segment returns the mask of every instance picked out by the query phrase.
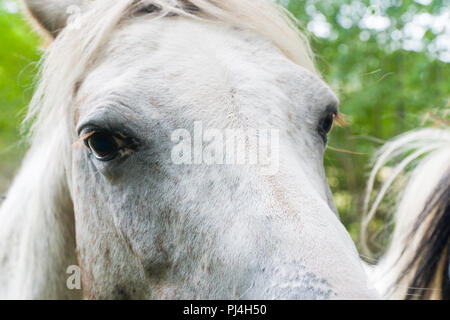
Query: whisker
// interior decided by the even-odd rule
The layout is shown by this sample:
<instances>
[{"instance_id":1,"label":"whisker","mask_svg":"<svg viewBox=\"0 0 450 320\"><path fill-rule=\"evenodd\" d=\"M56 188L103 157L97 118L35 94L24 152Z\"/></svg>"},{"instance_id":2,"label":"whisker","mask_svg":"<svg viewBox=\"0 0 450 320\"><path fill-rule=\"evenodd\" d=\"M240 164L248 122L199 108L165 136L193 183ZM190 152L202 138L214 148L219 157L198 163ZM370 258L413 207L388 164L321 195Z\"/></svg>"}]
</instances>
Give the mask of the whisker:
<instances>
[{"instance_id":1,"label":"whisker","mask_svg":"<svg viewBox=\"0 0 450 320\"><path fill-rule=\"evenodd\" d=\"M329 148L331 150L339 152L351 154L358 155L365 155L368 153L362 153L349 150L345 149L338 148L330 146L326 147Z\"/></svg>"},{"instance_id":2,"label":"whisker","mask_svg":"<svg viewBox=\"0 0 450 320\"><path fill-rule=\"evenodd\" d=\"M415 290L419 290L431 292L439 292L443 290L440 288L421 287L408 286L396 284L396 285L391 286L399 289L404 289L408 290L410 289ZM422 296L422 294L419 294L405 293L406 296Z\"/></svg>"},{"instance_id":3,"label":"whisker","mask_svg":"<svg viewBox=\"0 0 450 320\"><path fill-rule=\"evenodd\" d=\"M244 291L238 298L238 300L242 298L254 285L255 283L253 282L249 287L249 288Z\"/></svg>"}]
</instances>

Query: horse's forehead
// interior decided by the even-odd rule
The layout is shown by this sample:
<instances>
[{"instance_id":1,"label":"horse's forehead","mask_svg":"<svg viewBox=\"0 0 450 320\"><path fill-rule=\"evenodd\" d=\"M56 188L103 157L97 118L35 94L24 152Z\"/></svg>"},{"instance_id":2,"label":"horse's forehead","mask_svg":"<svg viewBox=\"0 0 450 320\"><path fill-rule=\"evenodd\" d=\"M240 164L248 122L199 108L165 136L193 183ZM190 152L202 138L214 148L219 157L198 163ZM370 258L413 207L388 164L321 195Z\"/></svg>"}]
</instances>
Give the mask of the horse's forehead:
<instances>
[{"instance_id":1,"label":"horse's forehead","mask_svg":"<svg viewBox=\"0 0 450 320\"><path fill-rule=\"evenodd\" d=\"M143 95L145 99L151 98L153 107L171 100L171 107L191 105L193 109L204 110L206 105L214 108L220 101L234 103L230 99L238 94L244 104L250 100L252 105L269 105L274 109L281 104L301 104L306 92L324 93L323 96L330 96L330 90L318 76L295 64L283 55L280 50L257 33L221 25L217 25L178 18L168 18L155 21L132 21L114 32L103 50L99 55L97 65L85 78L86 85L79 96L79 101L90 102L98 97L102 98L113 92L136 98ZM93 103L87 103L90 109Z\"/></svg>"},{"instance_id":2,"label":"horse's forehead","mask_svg":"<svg viewBox=\"0 0 450 320\"><path fill-rule=\"evenodd\" d=\"M107 46L99 60L112 72L119 72L136 78L143 77L163 77L175 83L179 80L193 80L220 83L216 77L221 78L222 82L233 81L240 82L244 79L249 79L262 81L276 78L294 80L300 77L308 77L308 85L323 85L323 81L319 77L293 63L273 44L257 33L247 30L242 30L225 25L215 24L180 18L166 18L154 21L150 20L142 20L132 21L114 32L110 38ZM286 81L285 85L299 85L298 81Z\"/></svg>"}]
</instances>

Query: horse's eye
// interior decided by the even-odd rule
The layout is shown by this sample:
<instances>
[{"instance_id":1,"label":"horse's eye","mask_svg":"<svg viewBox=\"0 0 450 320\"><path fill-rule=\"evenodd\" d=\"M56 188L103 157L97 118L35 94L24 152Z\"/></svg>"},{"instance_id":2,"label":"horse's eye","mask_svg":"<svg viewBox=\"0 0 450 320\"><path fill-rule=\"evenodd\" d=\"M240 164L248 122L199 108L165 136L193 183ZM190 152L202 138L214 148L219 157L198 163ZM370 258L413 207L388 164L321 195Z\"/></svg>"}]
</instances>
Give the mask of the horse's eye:
<instances>
[{"instance_id":1,"label":"horse's eye","mask_svg":"<svg viewBox=\"0 0 450 320\"><path fill-rule=\"evenodd\" d=\"M117 140L113 135L107 133L99 132L98 133L94 133L88 137L85 141L86 145L91 149L95 157L99 160L104 161L108 161L114 159L117 155L120 148L119 144Z\"/></svg>"},{"instance_id":2,"label":"horse's eye","mask_svg":"<svg viewBox=\"0 0 450 320\"><path fill-rule=\"evenodd\" d=\"M329 133L333 125L334 119L336 115L334 113L330 113L324 118L323 118L320 124L320 130L323 132L321 133L327 134Z\"/></svg>"}]
</instances>

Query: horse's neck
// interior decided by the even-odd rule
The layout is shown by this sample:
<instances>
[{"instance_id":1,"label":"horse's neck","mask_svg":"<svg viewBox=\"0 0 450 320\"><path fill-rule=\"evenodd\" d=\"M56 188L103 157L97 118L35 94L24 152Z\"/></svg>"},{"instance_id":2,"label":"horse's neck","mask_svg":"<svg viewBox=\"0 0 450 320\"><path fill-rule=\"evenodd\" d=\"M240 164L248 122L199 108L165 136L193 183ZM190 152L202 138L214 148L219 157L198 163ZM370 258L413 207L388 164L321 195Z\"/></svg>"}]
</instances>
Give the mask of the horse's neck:
<instances>
[{"instance_id":1,"label":"horse's neck","mask_svg":"<svg viewBox=\"0 0 450 320\"><path fill-rule=\"evenodd\" d=\"M64 181L64 169L56 163L57 158L45 148L35 148L27 156L20 171L8 193L6 199L0 209L0 299L45 299L78 298L79 292L69 291L66 286L66 270L69 265L76 264L74 226L74 218L70 199Z\"/></svg>"}]
</instances>

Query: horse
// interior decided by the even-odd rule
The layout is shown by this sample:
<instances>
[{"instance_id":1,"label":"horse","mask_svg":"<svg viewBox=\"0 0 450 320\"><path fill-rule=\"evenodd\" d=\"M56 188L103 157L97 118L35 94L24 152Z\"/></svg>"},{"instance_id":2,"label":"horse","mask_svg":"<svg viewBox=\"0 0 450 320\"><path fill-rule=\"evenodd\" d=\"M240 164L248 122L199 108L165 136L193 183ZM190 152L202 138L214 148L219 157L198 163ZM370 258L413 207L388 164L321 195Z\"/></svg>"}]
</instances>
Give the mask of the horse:
<instances>
[{"instance_id":1,"label":"horse","mask_svg":"<svg viewBox=\"0 0 450 320\"><path fill-rule=\"evenodd\" d=\"M394 228L389 247L376 265L367 267L370 280L385 299L450 299L450 156L450 131L447 125L442 128L424 128L405 133L385 144L378 153L368 181L364 210L365 216L362 226L362 235L367 253L367 228L382 200L397 180L404 180L393 219ZM385 165L392 165L392 175L381 185L379 193L372 197L376 176ZM371 198L375 199L370 203Z\"/></svg>"},{"instance_id":2,"label":"horse","mask_svg":"<svg viewBox=\"0 0 450 320\"><path fill-rule=\"evenodd\" d=\"M1 208L0 215L0 298L39 299L348 299L378 298L377 292L370 285L354 244L338 217L326 179L322 163L327 134L338 114L338 99L316 72L308 44L290 16L270 0L158 0L89 1L32 0L23 2L28 15L51 42L45 52L36 90L29 106L30 148ZM276 130L279 144L266 143L280 158L275 171L268 173L265 163L208 164L204 161L175 163L172 155L175 144L190 137L173 136L174 132L192 133L197 123L219 132L226 130ZM79 266L82 290L68 288L66 272L70 266ZM194 155L222 144L210 136L194 148ZM252 157L257 151L248 135L243 140Z\"/></svg>"},{"instance_id":3,"label":"horse","mask_svg":"<svg viewBox=\"0 0 450 320\"><path fill-rule=\"evenodd\" d=\"M25 120L30 126L30 147L0 209L0 298L14 299L376 299L380 297L347 231L340 221L324 172L323 155L333 123L341 121L337 98L316 69L309 44L293 16L271 0L96 0L23 0L22 5L29 19L48 44L42 59L38 82ZM68 286L67 272L79 268L82 288ZM224 146L223 132L237 133L239 143ZM223 154L234 156L234 161L220 161ZM268 142L263 136L273 132Z\"/></svg>"}]
</instances>

